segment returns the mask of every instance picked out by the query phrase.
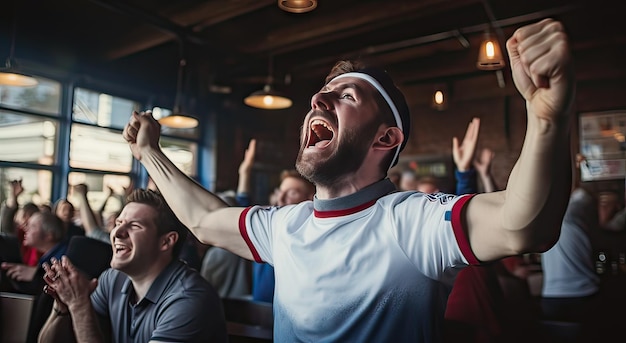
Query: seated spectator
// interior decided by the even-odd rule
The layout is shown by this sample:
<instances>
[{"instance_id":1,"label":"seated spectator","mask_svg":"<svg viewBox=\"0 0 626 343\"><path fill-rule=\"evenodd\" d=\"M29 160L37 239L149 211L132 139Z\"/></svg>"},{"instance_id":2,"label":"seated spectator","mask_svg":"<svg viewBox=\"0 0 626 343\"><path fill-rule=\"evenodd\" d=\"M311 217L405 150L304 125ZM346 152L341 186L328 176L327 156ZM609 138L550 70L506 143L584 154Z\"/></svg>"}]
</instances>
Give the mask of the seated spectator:
<instances>
[{"instance_id":1,"label":"seated spectator","mask_svg":"<svg viewBox=\"0 0 626 343\"><path fill-rule=\"evenodd\" d=\"M431 176L421 176L417 181L416 190L420 192L430 194L437 193L440 191L437 182L436 178L435 178Z\"/></svg>"},{"instance_id":2,"label":"seated spectator","mask_svg":"<svg viewBox=\"0 0 626 343\"><path fill-rule=\"evenodd\" d=\"M409 169L402 171L399 178L398 189L401 191L413 191L417 189L417 176L413 170Z\"/></svg>"},{"instance_id":3,"label":"seated spectator","mask_svg":"<svg viewBox=\"0 0 626 343\"><path fill-rule=\"evenodd\" d=\"M556 244L549 250L542 254L543 282L541 297L541 306L544 319L573 322L583 324L588 323L590 316L595 314L590 313L591 305L600 288L600 280L595 271L592 244L590 238L591 232L597 230L598 222L597 204L595 198L589 191L579 187L572 192L567 210L561 226L561 234Z\"/></svg>"},{"instance_id":4,"label":"seated spectator","mask_svg":"<svg viewBox=\"0 0 626 343\"><path fill-rule=\"evenodd\" d=\"M63 224L59 218L50 213L37 212L31 216L27 224L23 244L30 247L37 249L42 255L36 266L30 266L22 264L3 262L1 268L6 271L6 275L14 281L14 287L16 291L29 294L37 294L43 285L41 278L43 274L43 264L54 258L58 260L66 251L68 242L64 234Z\"/></svg>"},{"instance_id":5,"label":"seated spectator","mask_svg":"<svg viewBox=\"0 0 626 343\"><path fill-rule=\"evenodd\" d=\"M203 277L215 288L221 298L248 298L251 294L252 262L242 258L235 254L227 250L217 247L210 246L205 251L200 272ZM229 206L238 206L237 193L233 191L226 191L218 194ZM248 198L247 192L245 193L240 193L240 196Z\"/></svg>"},{"instance_id":6,"label":"seated spectator","mask_svg":"<svg viewBox=\"0 0 626 343\"><path fill-rule=\"evenodd\" d=\"M74 222L75 208L72 203L65 199L58 199L54 204L52 208L52 213L61 219L64 225L66 236L69 237L76 235L84 235L85 233L83 228L78 225Z\"/></svg>"},{"instance_id":7,"label":"seated spectator","mask_svg":"<svg viewBox=\"0 0 626 343\"><path fill-rule=\"evenodd\" d=\"M10 192L7 199L0 209L0 216L1 220L0 227L0 231L5 234L16 236L21 245L21 261L28 266L36 266L42 255L43 254L36 249L23 244L26 224L31 216L40 210L34 203L26 203L20 208L18 200L19 195L23 193L24 189L22 185L22 180L12 180L9 182L10 188Z\"/></svg>"},{"instance_id":8,"label":"seated spectator","mask_svg":"<svg viewBox=\"0 0 626 343\"><path fill-rule=\"evenodd\" d=\"M81 342L111 341L116 342L132 341L141 342L163 341L178 342L227 342L227 335L225 321L220 299L215 291L199 274L177 259L188 231L177 219L160 194L150 190L136 189L130 194L111 234L113 253L111 268L103 272L98 280L86 278L66 256L45 265L46 292L55 298L53 309L39 336L39 342L54 342L74 340Z\"/></svg>"}]
</instances>

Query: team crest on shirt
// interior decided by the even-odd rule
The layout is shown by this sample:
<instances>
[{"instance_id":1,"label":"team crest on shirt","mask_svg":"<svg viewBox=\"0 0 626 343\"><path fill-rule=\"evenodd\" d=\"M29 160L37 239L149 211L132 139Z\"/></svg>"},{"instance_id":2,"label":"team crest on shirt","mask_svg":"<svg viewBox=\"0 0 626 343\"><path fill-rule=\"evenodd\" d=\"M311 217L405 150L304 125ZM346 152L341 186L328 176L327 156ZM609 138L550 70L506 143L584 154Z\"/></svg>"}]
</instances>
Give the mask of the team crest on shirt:
<instances>
[{"instance_id":1,"label":"team crest on shirt","mask_svg":"<svg viewBox=\"0 0 626 343\"><path fill-rule=\"evenodd\" d=\"M438 201L441 205L445 205L455 198L455 195L447 194L443 193L439 193L425 194L426 198L430 201L433 202Z\"/></svg>"}]
</instances>

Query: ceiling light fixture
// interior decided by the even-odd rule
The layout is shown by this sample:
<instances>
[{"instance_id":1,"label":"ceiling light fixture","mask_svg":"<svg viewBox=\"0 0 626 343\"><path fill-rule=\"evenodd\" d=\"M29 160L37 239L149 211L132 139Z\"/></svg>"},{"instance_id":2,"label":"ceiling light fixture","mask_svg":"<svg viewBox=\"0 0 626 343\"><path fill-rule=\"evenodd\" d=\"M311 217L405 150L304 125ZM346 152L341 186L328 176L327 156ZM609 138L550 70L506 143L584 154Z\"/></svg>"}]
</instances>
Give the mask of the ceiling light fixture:
<instances>
[{"instance_id":1,"label":"ceiling light fixture","mask_svg":"<svg viewBox=\"0 0 626 343\"><path fill-rule=\"evenodd\" d=\"M447 85L436 85L433 93L431 105L434 109L441 111L447 109L449 102L449 98L450 96Z\"/></svg>"},{"instance_id":2,"label":"ceiling light fixture","mask_svg":"<svg viewBox=\"0 0 626 343\"><path fill-rule=\"evenodd\" d=\"M292 13L304 13L309 12L313 10L317 7L317 0L278 0L278 4L279 8L285 11Z\"/></svg>"},{"instance_id":3,"label":"ceiling light fixture","mask_svg":"<svg viewBox=\"0 0 626 343\"><path fill-rule=\"evenodd\" d=\"M489 31L487 31L484 36L483 42L481 44L477 64L478 69L485 70L498 70L504 68L506 64L505 63L500 46L497 39L491 35Z\"/></svg>"},{"instance_id":4,"label":"ceiling light fixture","mask_svg":"<svg viewBox=\"0 0 626 343\"><path fill-rule=\"evenodd\" d=\"M17 27L16 22L17 22L16 15L14 15L11 40L10 51L5 63L5 68L0 68L0 85L24 87L33 87L38 84L38 80L35 78L19 71L19 69L14 57L16 34Z\"/></svg>"},{"instance_id":5,"label":"ceiling light fixture","mask_svg":"<svg viewBox=\"0 0 626 343\"><path fill-rule=\"evenodd\" d=\"M181 57L179 61L176 92L173 111L171 115L162 118L158 120L161 125L172 128L181 129L188 129L197 127L199 123L197 119L192 116L183 113L181 104L182 92L182 86L184 73L184 69L186 65L186 61L183 57L181 52Z\"/></svg>"},{"instance_id":6,"label":"ceiling light fixture","mask_svg":"<svg viewBox=\"0 0 626 343\"><path fill-rule=\"evenodd\" d=\"M272 110L288 108L292 106L292 100L285 95L282 94L273 89L271 85L273 83L272 58L270 55L269 62L268 80L262 90L254 92L244 99L244 103L247 105L255 108Z\"/></svg>"}]
</instances>

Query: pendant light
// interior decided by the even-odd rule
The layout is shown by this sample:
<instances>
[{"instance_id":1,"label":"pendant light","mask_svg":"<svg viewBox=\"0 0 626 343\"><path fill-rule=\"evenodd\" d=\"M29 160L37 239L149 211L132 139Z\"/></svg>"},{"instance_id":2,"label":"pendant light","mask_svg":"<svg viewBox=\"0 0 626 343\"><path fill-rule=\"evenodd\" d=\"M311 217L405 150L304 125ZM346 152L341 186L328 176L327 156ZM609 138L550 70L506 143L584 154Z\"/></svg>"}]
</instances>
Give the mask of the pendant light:
<instances>
[{"instance_id":1,"label":"pendant light","mask_svg":"<svg viewBox=\"0 0 626 343\"><path fill-rule=\"evenodd\" d=\"M184 72L184 69L186 65L186 61L183 56L181 46L181 57L179 61L177 80L176 92L173 111L171 115L162 118L158 120L161 125L164 126L177 129L190 129L198 126L198 120L192 116L183 113L182 106L182 88Z\"/></svg>"},{"instance_id":2,"label":"pendant light","mask_svg":"<svg viewBox=\"0 0 626 343\"><path fill-rule=\"evenodd\" d=\"M434 87L434 89L431 103L431 107L437 110L442 111L447 109L449 102L450 94L448 85L443 84L439 84Z\"/></svg>"},{"instance_id":3,"label":"pendant light","mask_svg":"<svg viewBox=\"0 0 626 343\"><path fill-rule=\"evenodd\" d=\"M278 4L279 8L285 11L292 13L304 13L309 12L313 10L317 7L317 0L278 0Z\"/></svg>"},{"instance_id":4,"label":"pendant light","mask_svg":"<svg viewBox=\"0 0 626 343\"><path fill-rule=\"evenodd\" d=\"M477 64L478 69L485 70L497 70L501 69L505 67L505 63L500 46L497 39L488 31L486 31L482 42L480 48Z\"/></svg>"},{"instance_id":5,"label":"pendant light","mask_svg":"<svg viewBox=\"0 0 626 343\"><path fill-rule=\"evenodd\" d=\"M17 26L16 23L17 21L15 13L14 15L9 54L6 60L4 68L0 68L0 85L23 87L35 87L38 83L37 79L19 71L18 65L15 60L14 55L16 35Z\"/></svg>"},{"instance_id":6,"label":"pendant light","mask_svg":"<svg viewBox=\"0 0 626 343\"><path fill-rule=\"evenodd\" d=\"M290 108L293 101L286 96L274 90L271 86L273 82L272 58L271 55L269 59L268 76L268 80L262 90L254 92L244 99L244 103L247 105L255 108L272 110Z\"/></svg>"}]
</instances>

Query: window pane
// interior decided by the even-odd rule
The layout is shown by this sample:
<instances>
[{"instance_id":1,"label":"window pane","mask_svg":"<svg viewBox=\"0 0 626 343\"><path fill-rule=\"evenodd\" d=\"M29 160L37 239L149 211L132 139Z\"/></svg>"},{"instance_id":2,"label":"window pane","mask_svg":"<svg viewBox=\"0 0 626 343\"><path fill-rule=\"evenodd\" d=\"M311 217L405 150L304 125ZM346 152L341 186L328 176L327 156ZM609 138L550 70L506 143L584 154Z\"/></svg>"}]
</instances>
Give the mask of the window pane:
<instances>
[{"instance_id":1,"label":"window pane","mask_svg":"<svg viewBox=\"0 0 626 343\"><path fill-rule=\"evenodd\" d=\"M83 183L87 185L88 192L87 196L90 205L95 214L105 204L101 214L104 220L111 215L121 210L125 196L126 189L131 188L131 180L129 176L125 175L118 175L96 174L77 172L71 172L68 177L68 184L71 186ZM68 200L77 206L79 210L80 203L70 188ZM111 197L107 198L110 193Z\"/></svg>"},{"instance_id":2,"label":"window pane","mask_svg":"<svg viewBox=\"0 0 626 343\"><path fill-rule=\"evenodd\" d=\"M199 136L199 127L192 128L186 129L180 129L163 126L162 125L161 130L162 134L166 135L186 138L193 139L197 139ZM164 108L154 107L152 110L154 118L158 120L172 114L172 111Z\"/></svg>"},{"instance_id":3,"label":"window pane","mask_svg":"<svg viewBox=\"0 0 626 343\"><path fill-rule=\"evenodd\" d=\"M80 88L76 88L74 93L73 116L73 120L79 122L93 124L105 127L122 128L126 125L133 110L139 110L141 106L138 102L136 102L102 93Z\"/></svg>"},{"instance_id":4,"label":"window pane","mask_svg":"<svg viewBox=\"0 0 626 343\"><path fill-rule=\"evenodd\" d=\"M61 84L57 81L36 77L39 82L38 86L23 88L25 87L5 86L0 85L0 104L10 107L58 115L60 111L61 95Z\"/></svg>"},{"instance_id":5,"label":"window pane","mask_svg":"<svg viewBox=\"0 0 626 343\"><path fill-rule=\"evenodd\" d=\"M0 197L1 202L6 200L11 191L10 181L21 179L24 190L22 194L18 196L18 203L22 205L28 202L32 202L38 205L45 204L50 204L51 200L52 178L52 172L45 170L28 169L22 168L4 168L0 167L0 188L1 192Z\"/></svg>"},{"instance_id":6,"label":"window pane","mask_svg":"<svg viewBox=\"0 0 626 343\"><path fill-rule=\"evenodd\" d=\"M0 110L0 160L4 161L19 162L25 162L49 165L54 162L58 122L49 119Z\"/></svg>"},{"instance_id":7,"label":"window pane","mask_svg":"<svg viewBox=\"0 0 626 343\"><path fill-rule=\"evenodd\" d=\"M161 137L160 143L164 153L178 168L186 174L192 177L196 175L197 144L190 142L164 137Z\"/></svg>"},{"instance_id":8,"label":"window pane","mask_svg":"<svg viewBox=\"0 0 626 343\"><path fill-rule=\"evenodd\" d=\"M132 155L127 142L123 139L120 131L87 126L73 123L71 131L70 152L70 166L74 168L79 168L108 171L123 172L130 172L132 164Z\"/></svg>"}]
</instances>

